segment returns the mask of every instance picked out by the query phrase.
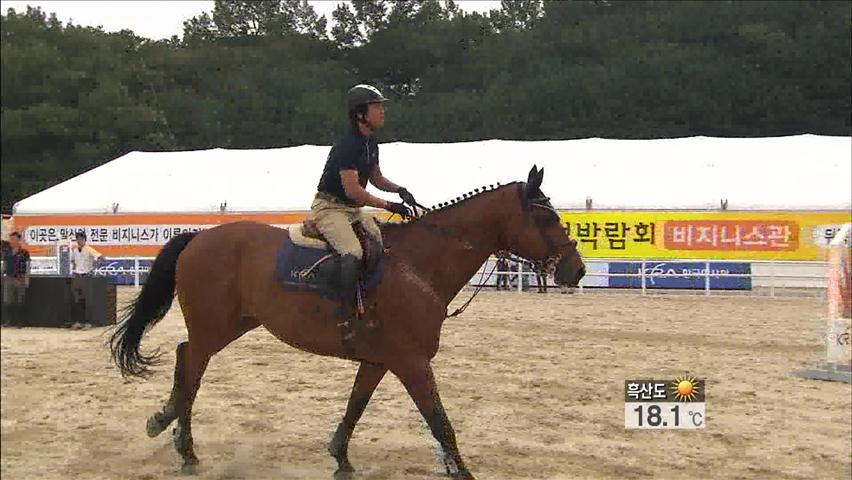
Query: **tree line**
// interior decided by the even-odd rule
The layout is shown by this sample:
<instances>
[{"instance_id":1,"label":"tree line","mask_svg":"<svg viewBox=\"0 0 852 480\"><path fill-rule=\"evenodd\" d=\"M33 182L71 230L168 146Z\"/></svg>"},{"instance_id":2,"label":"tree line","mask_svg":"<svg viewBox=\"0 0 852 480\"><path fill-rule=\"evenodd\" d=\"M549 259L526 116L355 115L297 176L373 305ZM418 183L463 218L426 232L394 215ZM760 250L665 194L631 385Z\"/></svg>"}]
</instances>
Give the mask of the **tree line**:
<instances>
[{"instance_id":1,"label":"tree line","mask_svg":"<svg viewBox=\"0 0 852 480\"><path fill-rule=\"evenodd\" d=\"M349 85L365 82L377 85L392 99L380 141L451 142L485 139L659 138L701 135L746 137L800 134L850 135L850 58L852 54L852 4L847 1L553 1L531 0L508 1L486 14L463 12L454 1L357 0L337 6L329 18L319 16L305 0L267 0L263 1L216 1L213 11L186 20L182 34L165 40L146 39L126 30L113 33L63 22L36 7L2 14L2 210L7 214L15 201L133 150L241 149L332 143L346 126L344 94Z\"/></svg>"}]
</instances>

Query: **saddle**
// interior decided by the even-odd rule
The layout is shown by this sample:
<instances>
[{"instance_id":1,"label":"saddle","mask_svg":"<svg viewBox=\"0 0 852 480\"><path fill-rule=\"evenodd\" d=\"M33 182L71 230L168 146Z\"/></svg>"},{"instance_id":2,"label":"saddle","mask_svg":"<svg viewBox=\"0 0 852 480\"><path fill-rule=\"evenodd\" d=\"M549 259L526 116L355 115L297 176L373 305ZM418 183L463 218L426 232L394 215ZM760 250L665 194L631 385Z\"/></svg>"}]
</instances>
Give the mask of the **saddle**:
<instances>
[{"instance_id":1,"label":"saddle","mask_svg":"<svg viewBox=\"0 0 852 480\"><path fill-rule=\"evenodd\" d=\"M331 251L333 250L316 225L315 220L308 219L299 224L289 226L287 230L290 238L294 244L307 248L321 249Z\"/></svg>"},{"instance_id":2,"label":"saddle","mask_svg":"<svg viewBox=\"0 0 852 480\"><path fill-rule=\"evenodd\" d=\"M306 237L316 239L328 244L324 236L321 232L313 219L307 219L301 223L301 233Z\"/></svg>"},{"instance_id":3,"label":"saddle","mask_svg":"<svg viewBox=\"0 0 852 480\"><path fill-rule=\"evenodd\" d=\"M313 219L306 219L300 224L291 226L288 230L290 237L294 244L308 248L323 249L333 252L333 249L326 239ZM378 242L371 238L359 221L351 225L362 247L363 255L362 267L367 267L375 262L379 256L383 253L380 248Z\"/></svg>"},{"instance_id":4,"label":"saddle","mask_svg":"<svg viewBox=\"0 0 852 480\"><path fill-rule=\"evenodd\" d=\"M277 254L276 269L276 277L286 290L305 290L316 291L331 298L340 298L339 271L339 256L328 243L311 218L299 224L290 226L283 245ZM384 263L384 256L379 242L370 236L360 223L354 223L353 228L364 252L362 260L359 290L363 294L375 287L381 279Z\"/></svg>"}]
</instances>

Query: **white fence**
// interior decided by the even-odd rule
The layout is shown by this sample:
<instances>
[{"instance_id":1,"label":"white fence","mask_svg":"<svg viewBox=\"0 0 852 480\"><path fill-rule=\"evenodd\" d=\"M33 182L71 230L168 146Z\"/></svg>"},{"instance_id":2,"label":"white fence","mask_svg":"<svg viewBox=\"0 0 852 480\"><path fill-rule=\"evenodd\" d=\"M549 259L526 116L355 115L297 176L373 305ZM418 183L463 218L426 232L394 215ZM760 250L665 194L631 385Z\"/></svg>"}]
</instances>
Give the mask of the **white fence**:
<instances>
[{"instance_id":1,"label":"white fence","mask_svg":"<svg viewBox=\"0 0 852 480\"><path fill-rule=\"evenodd\" d=\"M729 290L713 288L712 282L720 278L733 277L750 279L750 287L742 290L744 294L762 294L773 296L796 294L824 295L828 277L828 267L826 262L805 261L714 260L678 259L613 259L585 258L587 274L579 284L580 293L587 288L602 287L607 290L624 288L609 286L609 278L638 278L638 286L629 289L646 295L650 291L670 291L675 289L661 288L656 282L666 278L694 278L697 288L679 289L707 295ZM518 291L537 288L537 275L529 266L521 262L515 264L518 270L508 271L495 271L496 259L492 257L486 261L469 282L469 286L496 287L498 275L508 275L511 289ZM143 278L148 272L148 262L153 261L153 257L111 257L99 266L97 273L101 275L122 276L126 279L132 276L132 284L137 287L145 282ZM56 257L32 257L32 275L60 275L59 261ZM750 273L729 273L712 267L721 263L750 264ZM620 263L639 264L638 273L609 273L607 266ZM660 265L703 264L704 268L675 272L661 270ZM557 288L552 278L547 278L548 288Z\"/></svg>"},{"instance_id":2,"label":"white fence","mask_svg":"<svg viewBox=\"0 0 852 480\"><path fill-rule=\"evenodd\" d=\"M735 290L716 287L712 285L717 278L747 278L751 281L749 287L740 289L744 294L763 294L771 296L808 295L823 296L827 287L828 273L828 262L808 261L788 261L693 259L614 259L584 258L587 273L578 286L581 293L585 288L598 287L607 290L634 290L644 295L652 291L689 291L706 295L717 293L731 293ZM495 259L489 259L471 280L471 286L496 287L496 278L498 274L508 275L511 281L511 289L521 291L538 287L536 274L529 266L519 263L519 271L494 271ZM664 278L696 278L697 288L662 288L655 283ZM658 265L673 265L678 264L704 264L698 271L673 272L660 269ZM726 263L750 265L750 273L729 273L712 267ZM637 273L610 273L606 267L613 264L638 264ZM609 278L636 278L639 284L634 288L609 286ZM548 288L556 288L552 278L547 278ZM486 281L490 272L492 276Z\"/></svg>"}]
</instances>

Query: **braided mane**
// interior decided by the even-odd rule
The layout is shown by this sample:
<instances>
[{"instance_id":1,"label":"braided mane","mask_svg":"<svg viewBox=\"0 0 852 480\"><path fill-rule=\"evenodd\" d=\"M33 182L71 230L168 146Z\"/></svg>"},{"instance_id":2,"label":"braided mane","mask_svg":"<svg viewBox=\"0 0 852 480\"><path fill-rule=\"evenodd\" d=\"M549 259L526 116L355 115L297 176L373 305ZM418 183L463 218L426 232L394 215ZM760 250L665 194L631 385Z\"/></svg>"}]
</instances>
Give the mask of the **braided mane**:
<instances>
[{"instance_id":1,"label":"braided mane","mask_svg":"<svg viewBox=\"0 0 852 480\"><path fill-rule=\"evenodd\" d=\"M441 202L436 205L433 205L428 212L424 212L419 218L412 219L404 223L409 223L414 222L429 215L448 210L471 199L479 196L485 193L497 190L508 186L517 184L519 182L512 182L502 186L499 181L495 184L485 185L446 202Z\"/></svg>"}]
</instances>

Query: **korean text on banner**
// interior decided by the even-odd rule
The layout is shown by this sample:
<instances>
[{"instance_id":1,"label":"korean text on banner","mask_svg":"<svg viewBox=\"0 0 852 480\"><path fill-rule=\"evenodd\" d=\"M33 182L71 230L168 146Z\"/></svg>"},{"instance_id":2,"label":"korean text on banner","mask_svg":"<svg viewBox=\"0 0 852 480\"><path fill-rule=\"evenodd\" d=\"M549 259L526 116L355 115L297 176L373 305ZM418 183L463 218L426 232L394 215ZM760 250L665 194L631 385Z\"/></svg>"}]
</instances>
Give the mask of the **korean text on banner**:
<instances>
[{"instance_id":1,"label":"korean text on banner","mask_svg":"<svg viewBox=\"0 0 852 480\"><path fill-rule=\"evenodd\" d=\"M561 213L563 224L570 235L578 240L578 246L586 257L600 258L707 259L711 258L753 260L823 260L827 246L838 225L848 221L850 214L846 212L730 212L638 211L580 211Z\"/></svg>"}]
</instances>

